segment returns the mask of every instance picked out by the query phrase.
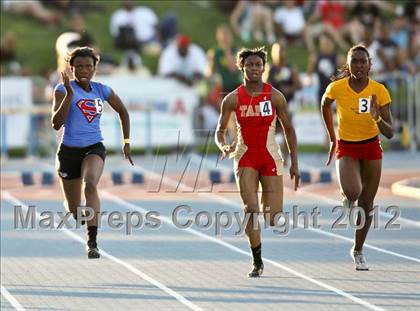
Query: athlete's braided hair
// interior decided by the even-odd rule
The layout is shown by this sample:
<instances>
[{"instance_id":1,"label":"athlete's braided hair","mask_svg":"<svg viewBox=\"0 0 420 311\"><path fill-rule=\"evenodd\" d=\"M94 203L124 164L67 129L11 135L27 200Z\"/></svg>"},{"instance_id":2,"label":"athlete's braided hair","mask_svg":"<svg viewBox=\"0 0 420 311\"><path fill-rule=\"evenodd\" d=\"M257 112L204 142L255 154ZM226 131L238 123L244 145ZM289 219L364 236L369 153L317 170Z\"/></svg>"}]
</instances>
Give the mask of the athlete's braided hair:
<instances>
[{"instance_id":1,"label":"athlete's braided hair","mask_svg":"<svg viewBox=\"0 0 420 311\"><path fill-rule=\"evenodd\" d=\"M73 66L73 63L76 57L91 57L93 60L95 68L98 61L99 63L100 57L95 53L94 49L84 46L86 47L79 47L74 49L70 52L69 52L67 58L66 56L66 61L71 65L69 66Z\"/></svg>"},{"instance_id":2,"label":"athlete's braided hair","mask_svg":"<svg viewBox=\"0 0 420 311\"><path fill-rule=\"evenodd\" d=\"M261 58L263 62L264 67L267 61L267 53L265 49L265 47L259 47L257 48L244 48L240 50L237 54L236 59L236 64L237 68L241 71L243 71L244 64L246 59L250 56L255 55Z\"/></svg>"},{"instance_id":3,"label":"athlete's braided hair","mask_svg":"<svg viewBox=\"0 0 420 311\"><path fill-rule=\"evenodd\" d=\"M331 76L329 80L334 81L339 80L344 78L350 76L350 72L349 67L347 61L351 54L355 51L362 51L366 53L370 62L370 58L371 60L369 53L367 49L364 45L359 44L354 46L350 48L347 54L346 61L346 63L340 67L337 71L337 74Z\"/></svg>"}]
</instances>

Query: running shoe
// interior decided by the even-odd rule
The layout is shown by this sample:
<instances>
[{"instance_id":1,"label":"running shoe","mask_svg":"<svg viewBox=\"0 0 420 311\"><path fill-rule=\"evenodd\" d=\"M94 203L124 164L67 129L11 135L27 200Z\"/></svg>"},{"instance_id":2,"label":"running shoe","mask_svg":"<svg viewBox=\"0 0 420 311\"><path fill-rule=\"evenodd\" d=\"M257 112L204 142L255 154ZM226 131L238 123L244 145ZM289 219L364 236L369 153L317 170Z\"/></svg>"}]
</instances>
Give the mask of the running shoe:
<instances>
[{"instance_id":1,"label":"running shoe","mask_svg":"<svg viewBox=\"0 0 420 311\"><path fill-rule=\"evenodd\" d=\"M367 263L366 258L363 253L362 251L357 251L352 248L350 252L350 254L355 264L355 269L358 271L368 271L369 269L369 267Z\"/></svg>"},{"instance_id":2,"label":"running shoe","mask_svg":"<svg viewBox=\"0 0 420 311\"><path fill-rule=\"evenodd\" d=\"M264 266L262 263L261 266L258 266L254 264L253 267L253 269L248 273L248 277L250 278L254 278L259 277L261 276L263 272Z\"/></svg>"},{"instance_id":3,"label":"running shoe","mask_svg":"<svg viewBox=\"0 0 420 311\"><path fill-rule=\"evenodd\" d=\"M86 248L88 257L90 259L95 259L100 258L100 255L98 247L96 242L88 241L87 244Z\"/></svg>"}]
</instances>

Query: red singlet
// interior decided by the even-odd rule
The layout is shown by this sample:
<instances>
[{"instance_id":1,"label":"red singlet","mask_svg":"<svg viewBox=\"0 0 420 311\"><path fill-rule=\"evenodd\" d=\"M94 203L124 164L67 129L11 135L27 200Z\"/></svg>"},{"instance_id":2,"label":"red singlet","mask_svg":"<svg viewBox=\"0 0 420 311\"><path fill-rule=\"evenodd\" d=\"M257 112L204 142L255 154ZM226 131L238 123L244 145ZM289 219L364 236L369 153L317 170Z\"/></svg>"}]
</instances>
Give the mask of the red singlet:
<instances>
[{"instance_id":1,"label":"red singlet","mask_svg":"<svg viewBox=\"0 0 420 311\"><path fill-rule=\"evenodd\" d=\"M236 109L237 135L237 143L235 151L233 154L236 172L241 167L251 167L258 171L261 176L273 176L282 175L283 171L283 160L281 154L280 148L275 139L276 120L277 116L275 108L271 101L272 85L264 83L263 87L263 91L255 96L251 96L246 89L244 85L239 86L237 89L238 100Z\"/></svg>"}]
</instances>

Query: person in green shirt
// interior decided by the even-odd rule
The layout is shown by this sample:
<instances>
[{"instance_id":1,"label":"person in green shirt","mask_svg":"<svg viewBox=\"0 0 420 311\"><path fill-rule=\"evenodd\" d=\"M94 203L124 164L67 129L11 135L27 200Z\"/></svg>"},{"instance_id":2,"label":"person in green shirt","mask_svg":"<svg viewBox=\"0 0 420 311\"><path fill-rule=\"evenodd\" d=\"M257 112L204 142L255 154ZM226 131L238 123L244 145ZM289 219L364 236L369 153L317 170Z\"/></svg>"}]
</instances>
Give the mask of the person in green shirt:
<instances>
[{"instance_id":1,"label":"person in green shirt","mask_svg":"<svg viewBox=\"0 0 420 311\"><path fill-rule=\"evenodd\" d=\"M208 55L209 66L210 72L210 76L215 77L221 85L221 98L235 89L242 83L242 79L240 71L237 70L236 63L236 50L232 45L233 37L232 33L229 27L225 25L222 25L217 28L216 33L217 46L215 49L209 50ZM235 120L234 116L232 116L228 126L230 135L231 135L233 140L236 140ZM220 111L220 103L216 108L219 113Z\"/></svg>"}]
</instances>

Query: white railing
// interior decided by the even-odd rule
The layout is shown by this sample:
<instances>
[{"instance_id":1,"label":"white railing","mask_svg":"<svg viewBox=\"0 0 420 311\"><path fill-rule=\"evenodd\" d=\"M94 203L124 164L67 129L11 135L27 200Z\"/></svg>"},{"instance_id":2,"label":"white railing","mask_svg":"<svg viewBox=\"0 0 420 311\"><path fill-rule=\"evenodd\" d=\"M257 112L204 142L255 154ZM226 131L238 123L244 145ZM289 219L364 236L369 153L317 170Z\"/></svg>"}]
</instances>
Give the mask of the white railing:
<instances>
[{"instance_id":1,"label":"white railing","mask_svg":"<svg viewBox=\"0 0 420 311\"><path fill-rule=\"evenodd\" d=\"M382 76L386 82L387 86L390 91L392 100L391 108L397 130L401 130L401 141L403 144L408 134L408 142L410 150L414 153L418 151L420 144L420 72L415 75L406 74L399 72L395 72Z\"/></svg>"}]
</instances>

